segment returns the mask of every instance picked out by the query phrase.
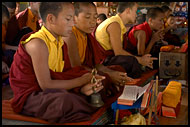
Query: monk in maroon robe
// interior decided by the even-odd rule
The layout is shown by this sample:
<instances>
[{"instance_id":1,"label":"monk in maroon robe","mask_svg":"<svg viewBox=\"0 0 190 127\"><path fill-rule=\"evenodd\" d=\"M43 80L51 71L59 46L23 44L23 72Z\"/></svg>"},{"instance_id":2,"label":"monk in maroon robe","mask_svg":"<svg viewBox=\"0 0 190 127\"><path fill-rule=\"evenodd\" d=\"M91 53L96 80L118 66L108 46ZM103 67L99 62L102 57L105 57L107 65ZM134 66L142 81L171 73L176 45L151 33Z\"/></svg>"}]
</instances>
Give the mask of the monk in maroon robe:
<instances>
[{"instance_id":1,"label":"monk in maroon robe","mask_svg":"<svg viewBox=\"0 0 190 127\"><path fill-rule=\"evenodd\" d=\"M22 38L20 42L19 47L15 55L10 71L10 85L13 91L14 95L12 102L12 107L15 112L35 117L52 122L62 123L67 122L77 122L89 120L92 113L96 111L97 108L93 107L88 102L88 98L93 92L92 87L95 87L94 91L98 92L104 88L101 82L105 77L96 75L96 78L101 79L95 84L90 83L92 78L92 74L80 66L71 69L70 61L67 52L67 45L62 41L62 36L68 36L72 26L73 26L73 21L74 9L72 4L67 2L42 2L40 5L40 12L44 25L38 32L28 34ZM70 20L67 22L62 22L64 16L68 16Z\"/></svg>"},{"instance_id":2,"label":"monk in maroon robe","mask_svg":"<svg viewBox=\"0 0 190 127\"><path fill-rule=\"evenodd\" d=\"M18 42L19 43L22 36L32 31L35 31L40 29L40 26L38 20L39 20L38 15L39 2L30 2L30 5L31 9L27 8L23 11L18 13L17 15L13 15L10 20L9 20L7 29L6 40L5 40L7 44L15 46L18 46Z\"/></svg>"},{"instance_id":3,"label":"monk in maroon robe","mask_svg":"<svg viewBox=\"0 0 190 127\"><path fill-rule=\"evenodd\" d=\"M126 81L131 81L132 79L126 75L125 71L121 66L109 67L103 66L101 63L104 58L105 57L104 52L99 49L98 44L96 40L91 34L96 26L96 22L97 12L96 7L93 3L87 2L89 3L76 2L75 4L74 2L75 12L75 26L73 27L71 35L67 38L63 38L68 45L69 49L69 55L71 62L72 67L84 65L87 70L91 70L96 67L100 75L100 73L106 76L106 79L111 79L109 80L113 83L110 83L109 87L113 87L112 89L115 91L111 91L109 92L116 93L117 93L115 86L116 84L116 88L119 84L124 85ZM93 19L87 18L84 17L94 17ZM90 14L87 13L90 11Z\"/></svg>"},{"instance_id":4,"label":"monk in maroon robe","mask_svg":"<svg viewBox=\"0 0 190 127\"><path fill-rule=\"evenodd\" d=\"M147 13L147 17L146 22L143 23L138 25L133 26L129 31L127 37L127 43L124 47L126 51L130 52L132 54L137 56L137 55L141 56L146 54L150 54L154 57L159 57L158 54L159 56L160 47L162 46L162 42L164 31L162 30L163 26L164 13L163 12L161 8L157 7L153 8L150 8ZM155 61L153 66L155 67L153 68L158 68L158 63L160 62Z\"/></svg>"}]
</instances>

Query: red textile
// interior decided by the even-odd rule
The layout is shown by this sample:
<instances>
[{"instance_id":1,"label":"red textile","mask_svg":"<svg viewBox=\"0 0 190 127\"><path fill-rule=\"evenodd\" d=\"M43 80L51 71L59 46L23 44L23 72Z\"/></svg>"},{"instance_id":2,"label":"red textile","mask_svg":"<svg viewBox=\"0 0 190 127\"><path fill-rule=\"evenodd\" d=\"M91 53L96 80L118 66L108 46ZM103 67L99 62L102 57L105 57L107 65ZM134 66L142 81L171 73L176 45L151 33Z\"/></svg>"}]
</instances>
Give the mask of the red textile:
<instances>
[{"instance_id":1,"label":"red textile","mask_svg":"<svg viewBox=\"0 0 190 127\"><path fill-rule=\"evenodd\" d=\"M97 64L102 64L106 57L112 55L114 55L113 51L109 51L111 50L107 51L103 49L103 48L95 38L93 35L89 34L87 34L87 45L88 49L87 47L86 51L85 55L86 53L85 59L83 63L83 65L85 65L89 67L92 67L96 65Z\"/></svg>"},{"instance_id":2,"label":"red textile","mask_svg":"<svg viewBox=\"0 0 190 127\"><path fill-rule=\"evenodd\" d=\"M16 15L12 16L8 23L7 27L7 31L5 41L7 44L12 45L13 42L16 37L17 33L18 35L19 29L18 22L16 18Z\"/></svg>"},{"instance_id":3,"label":"red textile","mask_svg":"<svg viewBox=\"0 0 190 127\"><path fill-rule=\"evenodd\" d=\"M26 9L25 10L21 12L16 15L18 22L19 28L21 29L27 25L26 22L27 24L28 17L28 13L29 9L28 8ZM39 30L40 28L39 22L37 21L36 23L37 29L35 30Z\"/></svg>"},{"instance_id":4,"label":"red textile","mask_svg":"<svg viewBox=\"0 0 190 127\"><path fill-rule=\"evenodd\" d=\"M137 41L134 36L134 31L137 30L141 30L145 31L146 35L146 39L145 44L147 45L150 40L152 35L152 31L148 23L146 22L143 23L138 25L133 26L131 29L130 28L127 35L127 39L125 36L124 40L126 39L128 40L124 41L124 49L129 52L136 55L137 53Z\"/></svg>"},{"instance_id":5,"label":"red textile","mask_svg":"<svg viewBox=\"0 0 190 127\"><path fill-rule=\"evenodd\" d=\"M28 14L28 8L26 9L25 10L21 12L16 15L12 16L8 23L6 38L6 43L12 45L14 45L11 43L16 43L14 42L16 38L19 35L17 35L22 28L27 26L26 22L27 24ZM40 28L40 26L38 22L36 22L37 28L38 31Z\"/></svg>"},{"instance_id":6,"label":"red textile","mask_svg":"<svg viewBox=\"0 0 190 127\"><path fill-rule=\"evenodd\" d=\"M152 31L148 23L146 22L143 23L135 26L133 26L133 27L129 33L128 36L130 42L135 46L137 46L137 41L134 36L134 31L137 30L141 30L145 31L146 35L146 42L145 43L147 44L151 37L152 33Z\"/></svg>"},{"instance_id":7,"label":"red textile","mask_svg":"<svg viewBox=\"0 0 190 127\"><path fill-rule=\"evenodd\" d=\"M14 97L12 103L13 110L16 112L20 112L21 111L25 101L26 101L28 95L32 93L34 91L41 91L36 78L32 64L31 58L27 53L24 48L23 45L19 44L19 47L15 54L13 63L12 64L9 75L10 77L10 85L14 93ZM89 71L84 70L84 68L80 67L71 68L70 62L69 59L67 52L67 47L65 43L63 46L64 59L65 63L65 64L63 72L54 72L50 70L50 72L52 79L59 79L66 80L78 77L88 72ZM32 33L26 35L20 40L24 40Z\"/></svg>"}]
</instances>

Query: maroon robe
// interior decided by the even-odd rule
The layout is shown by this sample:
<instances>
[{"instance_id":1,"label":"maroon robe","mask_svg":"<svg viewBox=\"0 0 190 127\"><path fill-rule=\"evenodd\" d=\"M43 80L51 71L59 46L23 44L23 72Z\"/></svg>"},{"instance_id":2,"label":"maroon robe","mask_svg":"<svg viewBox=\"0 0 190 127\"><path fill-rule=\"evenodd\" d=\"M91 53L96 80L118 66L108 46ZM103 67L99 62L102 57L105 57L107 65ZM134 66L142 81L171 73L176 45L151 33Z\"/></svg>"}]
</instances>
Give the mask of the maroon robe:
<instances>
[{"instance_id":1,"label":"maroon robe","mask_svg":"<svg viewBox=\"0 0 190 127\"><path fill-rule=\"evenodd\" d=\"M14 46L18 46L19 40L25 33L26 35L26 32L22 32L22 29L25 27L27 27L27 23L26 25L28 18L28 8L26 9L25 10L21 12L16 15L12 16L8 23L7 30L7 32L5 42L10 45ZM40 28L40 26L37 20L36 24L37 28L36 30L39 30ZM30 33L32 30L31 28L31 30ZM19 26L20 24L20 28Z\"/></svg>"},{"instance_id":2,"label":"maroon robe","mask_svg":"<svg viewBox=\"0 0 190 127\"><path fill-rule=\"evenodd\" d=\"M84 63L83 61L82 65L87 66L90 68L94 68L96 64L102 64L106 57L107 56L113 53L109 51L105 51L100 45L94 37L93 35L89 34L87 34L87 47L86 49ZM103 84L105 88L104 90L100 91L101 94L105 94L102 96L104 101L104 99L106 99L105 97L107 93L106 89L107 90L111 90L113 96L114 95L119 91L117 91L115 86L112 81L112 80L108 74L101 71L98 71L98 74L105 76L106 76L106 80L103 81ZM114 65L110 66L106 66L109 68L116 71L125 72L125 69L121 67L123 66L117 65Z\"/></svg>"},{"instance_id":3,"label":"maroon robe","mask_svg":"<svg viewBox=\"0 0 190 127\"><path fill-rule=\"evenodd\" d=\"M117 67L114 67L119 69L116 71L122 71L124 69L125 72L127 72L127 75L130 77L134 78L138 78L140 77L142 72L141 69L140 65L135 57L132 56L120 55L115 56L114 51L112 50L105 50L100 44L94 37L95 32L94 31L93 35L88 35L88 39L92 42L87 45L92 44L88 47L92 48L88 50L95 52L94 53L94 59L95 59L94 63L101 63L106 66L109 67L114 65L115 66ZM126 44L127 41L126 34L123 35L124 41L123 39L123 44Z\"/></svg>"},{"instance_id":4,"label":"maroon robe","mask_svg":"<svg viewBox=\"0 0 190 127\"><path fill-rule=\"evenodd\" d=\"M19 47L15 54L13 63L12 64L9 75L10 75L10 84L12 89L14 93L14 97L12 102L12 106L15 112L19 112L21 111L25 101L26 100L28 95L30 94L34 91L42 91L39 86L34 71L32 64L31 58L25 50L22 44L19 44ZM54 79L67 80L79 77L84 74L88 72L82 67L71 68L71 67L69 59L67 52L67 47L65 43L63 46L63 50L65 65L63 71L64 72L54 72L51 70L50 69L51 78ZM29 35L29 34L22 38L22 40L25 40Z\"/></svg>"},{"instance_id":5,"label":"maroon robe","mask_svg":"<svg viewBox=\"0 0 190 127\"><path fill-rule=\"evenodd\" d=\"M133 54L134 55L138 55L137 48L137 43L138 43L134 36L134 31L137 30L141 30L145 31L146 35L146 40L145 42L146 46L147 46L152 36L152 31L148 23L146 22L143 23L138 25L136 25L132 27L128 30L127 34L127 38L125 37L126 38L123 38L128 40L124 41L124 49L129 52Z\"/></svg>"},{"instance_id":6,"label":"maroon robe","mask_svg":"<svg viewBox=\"0 0 190 127\"><path fill-rule=\"evenodd\" d=\"M64 89L47 89L43 92L40 88L33 69L32 62L31 58L25 50L22 44L19 44L19 47L14 57L14 60L11 67L10 72L10 84L13 91L14 95L11 105L15 112L20 113L31 116L34 116L41 119L44 119L50 122L56 122L60 123L69 122L77 122L89 120L92 113L96 111L97 108L91 106L88 102L90 98L80 93L80 87L75 88L68 91ZM63 46L63 58L65 62L65 66L64 67L63 72L54 72L50 70L51 78L54 79L67 80L79 77L88 72L81 66L76 67L72 69L67 52L66 42ZM106 75L107 79L103 80L102 84L104 85L104 89L100 91L100 93L105 104L107 101L107 90L113 91L117 92L115 88L111 82L111 80L108 75L101 72L98 72L102 75ZM28 38L31 33L25 35L21 40L23 41ZM57 108L51 108L55 106Z\"/></svg>"}]
</instances>

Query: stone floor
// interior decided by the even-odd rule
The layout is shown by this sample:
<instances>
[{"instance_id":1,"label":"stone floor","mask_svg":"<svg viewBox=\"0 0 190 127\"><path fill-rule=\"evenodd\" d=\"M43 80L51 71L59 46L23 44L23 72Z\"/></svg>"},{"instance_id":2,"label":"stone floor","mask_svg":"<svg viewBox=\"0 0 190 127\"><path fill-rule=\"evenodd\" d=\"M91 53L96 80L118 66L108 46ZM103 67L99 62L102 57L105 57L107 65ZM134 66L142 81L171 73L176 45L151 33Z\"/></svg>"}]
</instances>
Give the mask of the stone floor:
<instances>
[{"instance_id":1,"label":"stone floor","mask_svg":"<svg viewBox=\"0 0 190 127\"><path fill-rule=\"evenodd\" d=\"M178 114L177 118L170 118L159 116L160 125L188 125L188 87L182 87L182 98L180 110L179 115ZM4 100L9 99L13 97L13 93L9 85L5 85L7 86L2 86L2 100ZM5 120L4 123L4 125L12 125L14 124L10 123L14 121ZM20 125L26 125L29 123L21 122L22 123L19 122ZM161 87L160 86L159 91L161 91L165 88L163 87ZM36 126L36 123L35 124Z\"/></svg>"}]
</instances>

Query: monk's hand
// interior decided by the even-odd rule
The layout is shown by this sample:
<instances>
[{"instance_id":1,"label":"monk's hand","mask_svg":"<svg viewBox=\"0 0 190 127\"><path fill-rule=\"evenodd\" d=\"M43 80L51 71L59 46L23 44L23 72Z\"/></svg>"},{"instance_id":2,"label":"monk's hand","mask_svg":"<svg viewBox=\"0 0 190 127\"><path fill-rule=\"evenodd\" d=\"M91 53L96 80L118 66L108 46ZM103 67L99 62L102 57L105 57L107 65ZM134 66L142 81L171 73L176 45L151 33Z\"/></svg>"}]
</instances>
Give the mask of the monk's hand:
<instances>
[{"instance_id":1,"label":"monk's hand","mask_svg":"<svg viewBox=\"0 0 190 127\"><path fill-rule=\"evenodd\" d=\"M96 74L95 77L98 83L99 82L100 82L106 78L107 77Z\"/></svg>"},{"instance_id":2,"label":"monk's hand","mask_svg":"<svg viewBox=\"0 0 190 127\"><path fill-rule=\"evenodd\" d=\"M157 60L159 59L155 57L151 57L151 54L146 54L142 56L140 62L139 62L141 65L146 66L152 69L153 69L153 60Z\"/></svg>"},{"instance_id":3,"label":"monk's hand","mask_svg":"<svg viewBox=\"0 0 190 127\"><path fill-rule=\"evenodd\" d=\"M87 96L92 95L90 94L96 93L103 89L105 87L102 85L102 81L101 80L97 80L97 82L95 83L90 83L83 86L82 87L80 91L82 91L80 92Z\"/></svg>"},{"instance_id":4,"label":"monk's hand","mask_svg":"<svg viewBox=\"0 0 190 127\"><path fill-rule=\"evenodd\" d=\"M84 84L89 83L91 80L93 76L91 73L86 73L82 75L84 82Z\"/></svg>"},{"instance_id":5,"label":"monk's hand","mask_svg":"<svg viewBox=\"0 0 190 127\"><path fill-rule=\"evenodd\" d=\"M164 31L163 30L160 30L156 31L156 32L152 34L151 41L153 44L154 46L155 42L162 40L164 37Z\"/></svg>"},{"instance_id":6,"label":"monk's hand","mask_svg":"<svg viewBox=\"0 0 190 127\"><path fill-rule=\"evenodd\" d=\"M110 77L115 85L119 85L122 86L126 84L126 82L133 80L133 79L127 76L127 73L123 72L116 71L112 71L108 73Z\"/></svg>"}]
</instances>

